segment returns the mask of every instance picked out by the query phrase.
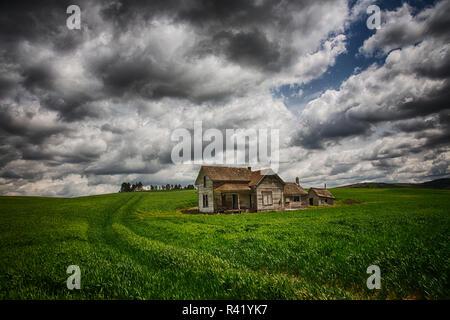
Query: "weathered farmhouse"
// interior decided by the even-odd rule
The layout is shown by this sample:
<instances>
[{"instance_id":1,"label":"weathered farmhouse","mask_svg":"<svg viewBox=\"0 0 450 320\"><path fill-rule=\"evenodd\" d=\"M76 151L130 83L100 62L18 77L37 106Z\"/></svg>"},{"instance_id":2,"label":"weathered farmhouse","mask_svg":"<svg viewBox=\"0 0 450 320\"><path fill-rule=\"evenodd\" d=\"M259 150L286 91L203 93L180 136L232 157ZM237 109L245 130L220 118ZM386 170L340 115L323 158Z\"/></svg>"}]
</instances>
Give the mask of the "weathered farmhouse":
<instances>
[{"instance_id":1,"label":"weathered farmhouse","mask_svg":"<svg viewBox=\"0 0 450 320\"><path fill-rule=\"evenodd\" d=\"M333 205L335 197L332 195L330 191L326 189L310 188L308 193L309 205L319 206L322 205Z\"/></svg>"},{"instance_id":2,"label":"weathered farmhouse","mask_svg":"<svg viewBox=\"0 0 450 320\"><path fill-rule=\"evenodd\" d=\"M251 167L245 168L234 167L202 166L195 182L198 189L199 212L253 212L270 211L274 210L279 211L307 208L307 202L308 194L299 184L298 178L296 183L285 183L279 176L269 169L264 170L252 171Z\"/></svg>"}]
</instances>

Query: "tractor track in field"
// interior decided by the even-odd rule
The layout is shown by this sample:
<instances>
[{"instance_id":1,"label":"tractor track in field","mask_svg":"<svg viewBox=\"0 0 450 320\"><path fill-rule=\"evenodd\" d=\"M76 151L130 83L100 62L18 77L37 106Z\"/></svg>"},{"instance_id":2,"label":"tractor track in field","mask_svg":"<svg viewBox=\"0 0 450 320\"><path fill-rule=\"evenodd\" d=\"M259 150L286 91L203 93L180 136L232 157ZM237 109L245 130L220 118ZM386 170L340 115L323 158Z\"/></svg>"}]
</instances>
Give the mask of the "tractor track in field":
<instances>
[{"instance_id":1,"label":"tractor track in field","mask_svg":"<svg viewBox=\"0 0 450 320\"><path fill-rule=\"evenodd\" d=\"M88 229L88 236L89 242L95 251L97 251L102 257L107 259L113 265L117 265L131 262L136 265L137 269L144 271L144 274L153 274L154 270L138 259L124 246L119 242L113 229L113 225L122 213L134 208L140 201L143 195L141 194L130 194L129 198L124 201L115 202L111 205L106 207L100 215L102 219L96 223L90 223ZM103 292L107 293L106 298L116 298L118 297L127 299L132 298L136 298L140 299L144 298L148 299L154 298L142 294L129 296L128 294L116 296L110 292L108 293L107 285L105 283L105 287L100 290L107 289ZM111 255L111 251L120 257L119 261L115 259L116 255ZM134 278L131 272L123 276Z\"/></svg>"},{"instance_id":2,"label":"tractor track in field","mask_svg":"<svg viewBox=\"0 0 450 320\"><path fill-rule=\"evenodd\" d=\"M170 275L173 271L170 266L188 263L192 267L185 269L187 277L199 277L198 272L208 274L222 273L225 269L235 275L242 274L246 274L246 277L257 277L266 281L276 281L266 274L253 270L248 269L243 266L235 266L231 263L218 257L211 255L204 255L200 257L195 250L189 250L172 246L167 244L144 237L135 233L121 222L120 218L135 211L136 206L140 201L144 195L142 194L136 194L129 197L125 202L117 203L117 202L103 210L101 222L96 226L90 225L90 241L99 252L106 253L109 251L114 251L135 264L147 274L152 275L166 272ZM178 297L176 292L172 292L174 287L169 286L165 287L164 291L169 292L176 298L187 298L183 296ZM151 245L151 247L140 247L141 240L145 244ZM210 290L209 285L203 288L205 294ZM145 298L153 298L148 296L144 293ZM130 232L130 234L123 234L123 232ZM116 263L112 259L111 263Z\"/></svg>"}]
</instances>

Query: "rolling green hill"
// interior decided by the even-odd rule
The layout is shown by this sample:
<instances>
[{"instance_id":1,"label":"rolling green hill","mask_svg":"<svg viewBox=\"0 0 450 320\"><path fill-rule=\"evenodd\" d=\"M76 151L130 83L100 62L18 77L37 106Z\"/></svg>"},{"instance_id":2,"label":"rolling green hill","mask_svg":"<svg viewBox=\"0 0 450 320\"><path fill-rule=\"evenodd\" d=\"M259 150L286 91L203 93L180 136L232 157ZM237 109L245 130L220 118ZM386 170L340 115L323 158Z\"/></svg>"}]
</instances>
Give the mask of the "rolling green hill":
<instances>
[{"instance_id":1,"label":"rolling green hill","mask_svg":"<svg viewBox=\"0 0 450 320\"><path fill-rule=\"evenodd\" d=\"M373 182L366 182L348 185L337 187L340 188L375 188L379 189L380 188L420 188L443 189L450 189L450 178L445 178L441 179L438 179L421 183L395 183Z\"/></svg>"},{"instance_id":2,"label":"rolling green hill","mask_svg":"<svg viewBox=\"0 0 450 320\"><path fill-rule=\"evenodd\" d=\"M450 191L422 189L333 189L338 204L331 208L314 208L302 211L257 213L233 215L197 215L180 213L180 209L196 206L196 191L142 192L102 195L69 199L29 197L0 197L0 299L278 299L376 299L425 298L430 299L449 298L450 252ZM70 291L66 287L66 270L69 265L78 265L81 269L81 290ZM367 267L374 264L381 268L382 289L373 291L366 288Z\"/></svg>"}]
</instances>

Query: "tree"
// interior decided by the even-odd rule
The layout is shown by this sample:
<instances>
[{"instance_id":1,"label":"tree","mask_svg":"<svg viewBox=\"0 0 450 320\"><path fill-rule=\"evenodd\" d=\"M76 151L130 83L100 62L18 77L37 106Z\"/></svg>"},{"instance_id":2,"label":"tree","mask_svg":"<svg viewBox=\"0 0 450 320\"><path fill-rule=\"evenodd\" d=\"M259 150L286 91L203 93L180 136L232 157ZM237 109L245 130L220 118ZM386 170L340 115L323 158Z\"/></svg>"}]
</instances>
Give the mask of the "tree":
<instances>
[{"instance_id":1,"label":"tree","mask_svg":"<svg viewBox=\"0 0 450 320\"><path fill-rule=\"evenodd\" d=\"M131 191L131 187L130 183L126 182L123 182L121 186L121 188L120 192L129 192Z\"/></svg>"}]
</instances>

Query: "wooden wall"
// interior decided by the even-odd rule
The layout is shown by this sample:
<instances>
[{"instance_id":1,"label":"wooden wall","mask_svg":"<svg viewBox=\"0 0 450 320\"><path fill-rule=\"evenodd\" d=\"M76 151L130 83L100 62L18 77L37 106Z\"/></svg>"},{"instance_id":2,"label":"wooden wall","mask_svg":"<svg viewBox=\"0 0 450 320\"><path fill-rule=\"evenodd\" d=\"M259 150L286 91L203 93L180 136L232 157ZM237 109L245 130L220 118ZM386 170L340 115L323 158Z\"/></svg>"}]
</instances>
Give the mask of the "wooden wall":
<instances>
[{"instance_id":1,"label":"wooden wall","mask_svg":"<svg viewBox=\"0 0 450 320\"><path fill-rule=\"evenodd\" d=\"M202 212L214 212L214 202L213 187L213 183L211 179L207 176L206 177L206 187L204 187L203 182L203 178L204 174L202 172L199 178L198 193L198 203L199 211ZM203 197L204 193L208 195L208 207L204 208L203 205Z\"/></svg>"},{"instance_id":2,"label":"wooden wall","mask_svg":"<svg viewBox=\"0 0 450 320\"><path fill-rule=\"evenodd\" d=\"M278 179L273 176L265 176L258 186L256 188L256 192L257 202L256 200L257 207L257 211L269 211L276 210L281 211L284 207L284 197L283 193L284 187ZM262 192L265 191L272 192L272 201L273 199L272 205L263 205L263 199Z\"/></svg>"},{"instance_id":3,"label":"wooden wall","mask_svg":"<svg viewBox=\"0 0 450 320\"><path fill-rule=\"evenodd\" d=\"M308 205L309 203L309 199L312 198L313 200L313 205L316 206L329 205L333 205L334 203L334 199L322 197L317 196L314 192L310 191L308 194ZM326 201L327 198L327 203Z\"/></svg>"},{"instance_id":4,"label":"wooden wall","mask_svg":"<svg viewBox=\"0 0 450 320\"><path fill-rule=\"evenodd\" d=\"M306 195L301 195L300 197L300 201L298 202L294 202L294 196L285 196L285 209L306 209L307 207L308 196ZM286 201L286 199L289 199L289 202Z\"/></svg>"}]
</instances>

